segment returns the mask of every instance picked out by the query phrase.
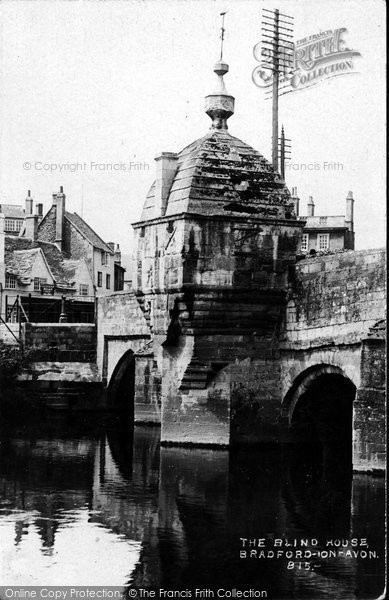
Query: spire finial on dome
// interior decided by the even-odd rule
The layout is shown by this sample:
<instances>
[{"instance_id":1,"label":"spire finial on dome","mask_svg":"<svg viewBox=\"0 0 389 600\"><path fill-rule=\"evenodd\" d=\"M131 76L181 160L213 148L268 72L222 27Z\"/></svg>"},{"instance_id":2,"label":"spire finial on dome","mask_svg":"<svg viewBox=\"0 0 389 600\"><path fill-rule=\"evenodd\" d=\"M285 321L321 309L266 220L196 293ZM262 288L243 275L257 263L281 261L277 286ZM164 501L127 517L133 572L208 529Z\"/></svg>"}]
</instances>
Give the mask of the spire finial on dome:
<instances>
[{"instance_id":1,"label":"spire finial on dome","mask_svg":"<svg viewBox=\"0 0 389 600\"><path fill-rule=\"evenodd\" d=\"M220 13L220 15L222 18L221 35L220 33L221 45L220 61L224 60L223 59L223 53L224 35L225 30L224 27L224 23L225 15L227 11Z\"/></svg>"},{"instance_id":2,"label":"spire finial on dome","mask_svg":"<svg viewBox=\"0 0 389 600\"><path fill-rule=\"evenodd\" d=\"M234 97L228 94L225 85L223 77L229 70L229 65L223 61L224 25L224 20L226 12L220 13L222 18L221 37L221 46L220 59L214 66L214 71L218 77L218 85L216 91L205 98L205 112L209 115L212 120L212 124L211 129L228 129L227 120L234 112Z\"/></svg>"}]
</instances>

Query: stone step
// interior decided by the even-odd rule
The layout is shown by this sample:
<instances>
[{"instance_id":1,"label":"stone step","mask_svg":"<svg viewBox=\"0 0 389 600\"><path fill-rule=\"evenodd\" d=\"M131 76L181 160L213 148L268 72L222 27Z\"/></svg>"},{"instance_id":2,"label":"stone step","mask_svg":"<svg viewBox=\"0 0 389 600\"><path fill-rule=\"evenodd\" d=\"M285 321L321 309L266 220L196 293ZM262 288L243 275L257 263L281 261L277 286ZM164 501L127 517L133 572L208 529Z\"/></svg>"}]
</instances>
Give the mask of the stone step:
<instances>
[{"instance_id":1,"label":"stone step","mask_svg":"<svg viewBox=\"0 0 389 600\"><path fill-rule=\"evenodd\" d=\"M199 373L208 373L210 369L210 367L201 365L193 365L192 363L187 367L187 371Z\"/></svg>"},{"instance_id":2,"label":"stone step","mask_svg":"<svg viewBox=\"0 0 389 600\"><path fill-rule=\"evenodd\" d=\"M192 389L206 389L210 377L214 372L212 367L197 359L193 358L187 368L184 374L180 388L183 391L188 391Z\"/></svg>"},{"instance_id":3,"label":"stone step","mask_svg":"<svg viewBox=\"0 0 389 600\"><path fill-rule=\"evenodd\" d=\"M207 382L200 382L193 381L186 383L187 382L181 384L180 389L183 391L188 391L192 389L206 389L207 385Z\"/></svg>"},{"instance_id":4,"label":"stone step","mask_svg":"<svg viewBox=\"0 0 389 600\"><path fill-rule=\"evenodd\" d=\"M206 382L208 378L208 372L202 373L197 373L190 371L191 372L186 372L182 380L183 382L188 383L192 381L204 381Z\"/></svg>"}]
</instances>

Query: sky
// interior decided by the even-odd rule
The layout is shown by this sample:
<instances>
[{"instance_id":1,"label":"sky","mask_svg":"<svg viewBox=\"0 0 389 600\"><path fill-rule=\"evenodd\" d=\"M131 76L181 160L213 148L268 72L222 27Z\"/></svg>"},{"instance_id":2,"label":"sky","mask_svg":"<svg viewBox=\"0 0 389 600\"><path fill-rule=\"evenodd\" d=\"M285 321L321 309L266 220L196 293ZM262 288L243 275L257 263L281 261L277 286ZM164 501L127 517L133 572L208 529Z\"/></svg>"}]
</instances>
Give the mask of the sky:
<instances>
[{"instance_id":1,"label":"sky","mask_svg":"<svg viewBox=\"0 0 389 600\"><path fill-rule=\"evenodd\" d=\"M292 144L292 156L285 175L289 189L297 185L302 214L306 214L308 196L313 195L317 214L330 215L344 214L346 193L352 189L355 200L356 250L384 246L386 237L385 172L385 4L380 0L340 0L323 2L319 0L280 1L276 5L258 0L129 0L15 1L3 0L0 4L1 67L0 98L2 129L0 140L0 202L23 204L27 191L48 210L52 194L62 185L66 194L67 210L81 214L104 240L119 243L124 253L132 252L132 222L139 220L145 196L154 179L155 157L162 151L176 152L207 133L211 123L204 111L204 97L214 89L213 65L219 56L220 12L226 11L224 58L231 68L224 82L235 99L235 113L229 120L229 131L271 159L271 103L252 81L252 72L257 65L252 48L260 41L261 8L276 9L294 17L296 40L331 29L346 28L346 45L362 54L353 60L353 73L328 79L308 89L281 96L279 105L280 119Z\"/></svg>"}]
</instances>

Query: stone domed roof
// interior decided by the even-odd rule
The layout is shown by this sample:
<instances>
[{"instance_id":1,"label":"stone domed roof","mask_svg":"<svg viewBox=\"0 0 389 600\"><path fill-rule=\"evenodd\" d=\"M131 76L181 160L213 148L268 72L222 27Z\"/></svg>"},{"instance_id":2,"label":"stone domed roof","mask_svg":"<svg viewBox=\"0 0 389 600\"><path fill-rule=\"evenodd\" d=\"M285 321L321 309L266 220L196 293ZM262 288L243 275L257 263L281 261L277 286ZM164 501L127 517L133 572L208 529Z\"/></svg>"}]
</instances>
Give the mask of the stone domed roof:
<instances>
[{"instance_id":1,"label":"stone domed roof","mask_svg":"<svg viewBox=\"0 0 389 600\"><path fill-rule=\"evenodd\" d=\"M293 210L290 194L282 178L262 155L247 144L232 135L225 129L211 129L209 133L183 149L178 155L177 168L168 197L165 216L169 216L186 212L209 215L214 214L249 214L266 217L291 218ZM141 220L148 220L157 217L154 208L154 195L155 183L149 190L143 210Z\"/></svg>"},{"instance_id":2,"label":"stone domed roof","mask_svg":"<svg viewBox=\"0 0 389 600\"><path fill-rule=\"evenodd\" d=\"M162 216L171 216L184 213L207 215L224 215L241 213L249 215L273 218L294 218L290 194L281 176L274 170L272 165L257 151L228 132L227 120L234 113L235 99L227 92L223 78L230 68L221 60L214 65L214 71L217 76L217 89L205 98L205 111L212 120L212 125L209 133L186 147L177 155L170 155L177 160L171 171L170 188L162 213L156 209L155 192L156 188L155 183L151 186L142 212L141 221L149 220Z\"/></svg>"}]
</instances>

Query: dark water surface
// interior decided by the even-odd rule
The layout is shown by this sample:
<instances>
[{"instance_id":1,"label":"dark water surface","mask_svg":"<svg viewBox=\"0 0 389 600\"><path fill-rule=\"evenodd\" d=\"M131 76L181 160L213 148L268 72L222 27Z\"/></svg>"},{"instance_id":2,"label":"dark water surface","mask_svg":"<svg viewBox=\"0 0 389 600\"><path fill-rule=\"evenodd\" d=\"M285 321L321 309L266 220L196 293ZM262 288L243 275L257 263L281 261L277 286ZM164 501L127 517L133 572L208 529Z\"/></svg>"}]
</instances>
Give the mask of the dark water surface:
<instances>
[{"instance_id":1,"label":"dark water surface","mask_svg":"<svg viewBox=\"0 0 389 600\"><path fill-rule=\"evenodd\" d=\"M384 479L361 474L345 475L341 449L326 457L324 471L310 449L304 448L299 452L286 448L276 450L238 449L230 451L202 449L159 448L159 428L136 427L134 433L112 424L85 425L89 416L59 419L56 426L3 431L0 449L0 585L92 585L189 590L195 598L195 588L211 589L267 591L267 597L276 599L355 598L378 598L384 588ZM374 551L373 558L349 557L327 558L313 555L308 561L284 558L240 557L241 550L272 551L327 551L340 539L345 544L366 537L368 546L352 547L354 551ZM274 538L296 546L274 546ZM264 547L253 546L253 540L260 540ZM241 537L252 541L243 548Z\"/></svg>"}]
</instances>

